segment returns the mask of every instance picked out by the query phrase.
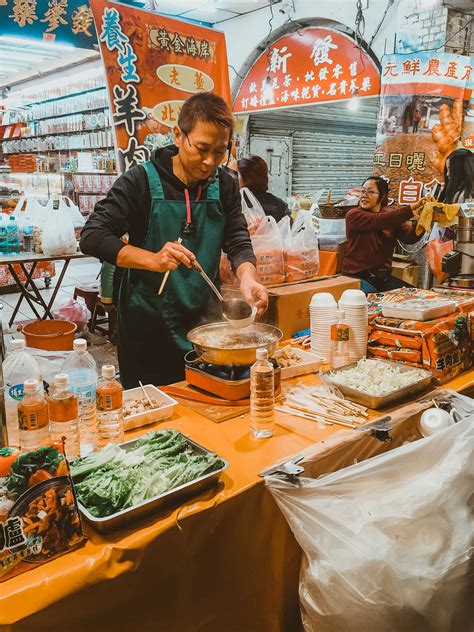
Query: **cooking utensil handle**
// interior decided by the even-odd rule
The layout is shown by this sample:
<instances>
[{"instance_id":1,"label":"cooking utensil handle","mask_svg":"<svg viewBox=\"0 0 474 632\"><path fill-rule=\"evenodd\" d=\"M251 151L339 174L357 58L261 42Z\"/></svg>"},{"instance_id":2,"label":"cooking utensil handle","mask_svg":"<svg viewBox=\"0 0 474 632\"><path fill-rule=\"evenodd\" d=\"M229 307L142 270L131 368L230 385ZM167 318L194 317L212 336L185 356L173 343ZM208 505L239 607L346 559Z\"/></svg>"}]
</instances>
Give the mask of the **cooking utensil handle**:
<instances>
[{"instance_id":1,"label":"cooking utensil handle","mask_svg":"<svg viewBox=\"0 0 474 632\"><path fill-rule=\"evenodd\" d=\"M165 287L170 273L169 269L165 274L163 278L162 282L158 291L158 295L161 295L164 290ZM176 242L176 243L181 244L183 240L182 237L179 237Z\"/></svg>"},{"instance_id":2,"label":"cooking utensil handle","mask_svg":"<svg viewBox=\"0 0 474 632\"><path fill-rule=\"evenodd\" d=\"M200 265L196 261L195 268L198 272L199 272L201 276L213 291L218 298L221 302L225 302L221 294L217 288L212 281L204 271Z\"/></svg>"}]
</instances>

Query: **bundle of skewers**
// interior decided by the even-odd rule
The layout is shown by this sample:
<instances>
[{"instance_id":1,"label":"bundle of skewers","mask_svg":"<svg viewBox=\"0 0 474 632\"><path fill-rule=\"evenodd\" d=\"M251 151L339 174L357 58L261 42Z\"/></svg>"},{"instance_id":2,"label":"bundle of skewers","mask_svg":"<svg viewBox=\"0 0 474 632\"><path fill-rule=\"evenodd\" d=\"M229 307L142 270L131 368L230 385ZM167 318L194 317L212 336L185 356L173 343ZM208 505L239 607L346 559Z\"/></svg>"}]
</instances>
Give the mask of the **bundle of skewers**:
<instances>
[{"instance_id":1,"label":"bundle of skewers","mask_svg":"<svg viewBox=\"0 0 474 632\"><path fill-rule=\"evenodd\" d=\"M327 386L313 386L299 385L285 391L285 400L283 405L276 406L275 410L327 425L335 424L352 428L367 421L369 416L367 408L358 404L345 400L342 395L337 389Z\"/></svg>"}]
</instances>

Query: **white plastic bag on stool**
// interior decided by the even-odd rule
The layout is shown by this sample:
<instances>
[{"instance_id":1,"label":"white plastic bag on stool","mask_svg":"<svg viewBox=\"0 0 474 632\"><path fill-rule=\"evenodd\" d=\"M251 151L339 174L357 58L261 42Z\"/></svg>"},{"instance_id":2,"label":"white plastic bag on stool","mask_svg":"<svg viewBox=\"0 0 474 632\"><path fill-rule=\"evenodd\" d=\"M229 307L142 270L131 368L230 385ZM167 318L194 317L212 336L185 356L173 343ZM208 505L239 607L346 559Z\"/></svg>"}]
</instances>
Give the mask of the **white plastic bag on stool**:
<instances>
[{"instance_id":1,"label":"white plastic bag on stool","mask_svg":"<svg viewBox=\"0 0 474 632\"><path fill-rule=\"evenodd\" d=\"M474 415L430 437L422 439L317 479L301 477L298 486L281 477L267 477L266 484L286 518L303 552L299 591L304 628L308 632L461 632L472 630L472 564L474 521L472 510L474 447Z\"/></svg>"},{"instance_id":2,"label":"white plastic bag on stool","mask_svg":"<svg viewBox=\"0 0 474 632\"><path fill-rule=\"evenodd\" d=\"M53 310L52 313L55 319L63 320L75 323L78 326L77 333L82 333L87 330L87 325L92 315L86 305L79 302L71 298L62 300Z\"/></svg>"}]
</instances>

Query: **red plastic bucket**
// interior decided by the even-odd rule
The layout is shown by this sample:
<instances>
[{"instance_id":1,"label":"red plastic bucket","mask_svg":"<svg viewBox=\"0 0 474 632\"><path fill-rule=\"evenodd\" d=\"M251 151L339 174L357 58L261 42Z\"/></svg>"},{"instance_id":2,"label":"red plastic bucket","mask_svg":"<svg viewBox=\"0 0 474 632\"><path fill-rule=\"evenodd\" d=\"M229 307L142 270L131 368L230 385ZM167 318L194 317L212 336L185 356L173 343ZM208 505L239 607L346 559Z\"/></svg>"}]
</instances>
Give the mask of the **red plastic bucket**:
<instances>
[{"instance_id":1,"label":"red plastic bucket","mask_svg":"<svg viewBox=\"0 0 474 632\"><path fill-rule=\"evenodd\" d=\"M26 340L26 345L29 347L51 351L64 351L73 349L74 335L77 329L77 325L72 322L60 320L40 320L24 325L22 331Z\"/></svg>"}]
</instances>

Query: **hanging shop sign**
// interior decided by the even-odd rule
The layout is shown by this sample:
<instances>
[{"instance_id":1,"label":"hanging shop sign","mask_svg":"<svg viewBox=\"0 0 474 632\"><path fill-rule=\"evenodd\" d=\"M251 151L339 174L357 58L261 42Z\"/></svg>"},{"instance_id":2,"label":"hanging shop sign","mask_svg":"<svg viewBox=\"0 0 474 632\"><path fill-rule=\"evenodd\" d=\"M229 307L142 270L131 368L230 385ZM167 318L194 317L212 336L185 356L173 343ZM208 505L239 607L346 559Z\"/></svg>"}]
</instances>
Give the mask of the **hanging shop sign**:
<instances>
[{"instance_id":1,"label":"hanging shop sign","mask_svg":"<svg viewBox=\"0 0 474 632\"><path fill-rule=\"evenodd\" d=\"M97 30L107 81L118 154L118 163L121 172L148 159L153 148L172 142L171 135L183 103L190 95L204 91L214 91L231 104L225 39L224 34L213 30L139 9L104 0L90 0Z\"/></svg>"},{"instance_id":2,"label":"hanging shop sign","mask_svg":"<svg viewBox=\"0 0 474 632\"><path fill-rule=\"evenodd\" d=\"M325 102L350 99L355 96L364 97L378 95L380 87L379 71L370 56L356 45L355 41L345 34L328 28L309 27L280 38L258 58L243 82L234 103L234 113L248 113Z\"/></svg>"},{"instance_id":3,"label":"hanging shop sign","mask_svg":"<svg viewBox=\"0 0 474 632\"><path fill-rule=\"evenodd\" d=\"M443 173L447 156L461 144L464 135L465 115L472 89L472 81L474 77L474 58L446 53L417 53L408 55L389 55L384 58L382 73L381 98L374 165L374 172L390 179L398 204L405 204L416 201L423 195L434 191L443 181Z\"/></svg>"},{"instance_id":4,"label":"hanging shop sign","mask_svg":"<svg viewBox=\"0 0 474 632\"><path fill-rule=\"evenodd\" d=\"M97 40L91 8L87 0L0 0L0 35L4 35L73 44L79 48L93 48L97 44Z\"/></svg>"}]
</instances>

